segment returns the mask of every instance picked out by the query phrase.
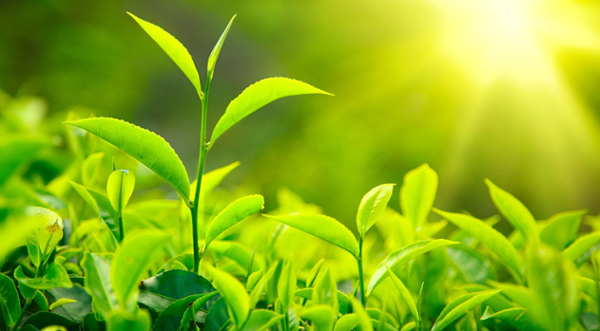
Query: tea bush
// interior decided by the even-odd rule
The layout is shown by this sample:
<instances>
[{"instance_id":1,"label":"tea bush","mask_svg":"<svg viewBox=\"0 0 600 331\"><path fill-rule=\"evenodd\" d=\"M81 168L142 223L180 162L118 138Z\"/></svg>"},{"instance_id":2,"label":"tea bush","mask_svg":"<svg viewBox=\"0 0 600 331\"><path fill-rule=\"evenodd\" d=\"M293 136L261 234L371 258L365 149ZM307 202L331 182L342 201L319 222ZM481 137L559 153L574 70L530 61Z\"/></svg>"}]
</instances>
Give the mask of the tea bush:
<instances>
[{"instance_id":1,"label":"tea bush","mask_svg":"<svg viewBox=\"0 0 600 331\"><path fill-rule=\"evenodd\" d=\"M228 25L208 59L206 80L202 86L195 64L183 45L162 29L131 15L183 72L195 88L201 104L202 121L197 181L190 184L189 175L174 150L159 135L118 119L95 117L81 107L45 120L37 99L1 97L2 119L0 129L4 136L0 144L0 303L1 309L0 330L173 330L314 331L503 330L598 330L600 288L596 249L600 246L599 221L591 216L582 224L586 211L563 212L539 222L519 200L487 179L491 199L500 215L479 219L465 212L455 213L433 209L443 220L429 221L438 185L437 173L425 164L407 173L399 190L401 213L388 207L396 185L383 184L366 193L357 210L358 237L334 218L322 215L318 206L306 203L294 193L283 188L278 195L278 206L263 214L264 199L261 195L218 189L224 178L238 166L238 162L206 173L203 168L208 153L222 135L236 123L268 103L287 96L328 93L307 84L287 78L268 78L251 85L230 103L208 139L206 121L211 84L218 57L233 20ZM515 230L508 237L493 228L503 217ZM160 183L171 185L166 194Z\"/></svg>"}]
</instances>

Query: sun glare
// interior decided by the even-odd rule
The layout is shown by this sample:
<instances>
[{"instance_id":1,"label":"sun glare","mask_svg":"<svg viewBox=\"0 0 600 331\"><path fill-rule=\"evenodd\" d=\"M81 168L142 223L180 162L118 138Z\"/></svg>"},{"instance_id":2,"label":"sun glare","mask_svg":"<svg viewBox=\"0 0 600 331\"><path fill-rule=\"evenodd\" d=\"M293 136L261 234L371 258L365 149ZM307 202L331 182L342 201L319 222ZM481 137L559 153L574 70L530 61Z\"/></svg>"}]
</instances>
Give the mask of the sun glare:
<instances>
[{"instance_id":1,"label":"sun glare","mask_svg":"<svg viewBox=\"0 0 600 331\"><path fill-rule=\"evenodd\" d=\"M556 50L562 47L569 46L591 48L598 47L593 32L587 30L582 21L582 13L575 5L550 1L522 0L455 0L450 2L444 1L435 1L436 7L440 10L442 29L441 41L443 50L468 71L477 82L485 86L499 79L505 79L519 84L536 85L541 83L554 85L557 80L553 57Z\"/></svg>"}]
</instances>

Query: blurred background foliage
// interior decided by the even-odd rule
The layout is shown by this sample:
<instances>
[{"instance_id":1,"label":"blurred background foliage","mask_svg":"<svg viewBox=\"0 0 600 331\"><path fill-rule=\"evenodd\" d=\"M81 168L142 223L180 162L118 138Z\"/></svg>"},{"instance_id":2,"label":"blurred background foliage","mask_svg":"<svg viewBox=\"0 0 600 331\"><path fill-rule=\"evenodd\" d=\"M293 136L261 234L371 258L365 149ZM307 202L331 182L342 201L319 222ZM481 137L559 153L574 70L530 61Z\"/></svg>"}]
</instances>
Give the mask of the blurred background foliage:
<instances>
[{"instance_id":1,"label":"blurred background foliage","mask_svg":"<svg viewBox=\"0 0 600 331\"><path fill-rule=\"evenodd\" d=\"M385 182L401 183L405 172L427 162L441 177L436 207L446 210L465 209L482 218L494 213L482 179L487 177L522 200L539 220L559 211L588 208L592 214L600 210L600 145L598 126L600 118L600 2L593 0L568 1L466 0L388 0L358 1L354 0L168 1L119 1L0 1L0 85L3 116L10 116L10 109L33 107L44 113L57 128L72 107L85 107L96 115L119 117L161 134L179 152L190 174L195 173L201 109L192 87L181 72L125 12L129 11L168 30L187 46L200 70L230 17L238 14L217 66L209 108L209 128L214 125L230 101L249 84L264 77L285 76L305 81L337 95L333 98L313 96L279 101L254 114L222 137L209 158L208 171L241 160L241 166L227 179L226 186L266 194L268 210L274 208L278 189L284 186L353 228L355 208L368 189ZM69 161L56 154L43 158L52 165L44 175L48 181Z\"/></svg>"}]
</instances>

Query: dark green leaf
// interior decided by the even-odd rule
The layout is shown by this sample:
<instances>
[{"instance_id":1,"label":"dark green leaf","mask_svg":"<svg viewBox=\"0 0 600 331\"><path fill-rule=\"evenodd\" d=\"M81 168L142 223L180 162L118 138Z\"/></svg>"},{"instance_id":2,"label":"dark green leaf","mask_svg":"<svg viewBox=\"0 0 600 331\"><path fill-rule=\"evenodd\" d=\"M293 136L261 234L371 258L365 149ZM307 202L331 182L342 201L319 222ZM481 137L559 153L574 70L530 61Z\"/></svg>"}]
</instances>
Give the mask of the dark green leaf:
<instances>
[{"instance_id":1,"label":"dark green leaf","mask_svg":"<svg viewBox=\"0 0 600 331\"><path fill-rule=\"evenodd\" d=\"M192 295L212 292L215 290L208 280L193 272L182 270L168 270L148 279L142 281L141 290L162 295L162 296L178 300Z\"/></svg>"},{"instance_id":2,"label":"dark green leaf","mask_svg":"<svg viewBox=\"0 0 600 331\"><path fill-rule=\"evenodd\" d=\"M93 301L96 308L104 317L107 317L110 311L117 309L118 303L111 284L110 281L110 269L111 261L106 257L92 253L86 252L81 264L85 274L84 284Z\"/></svg>"},{"instance_id":3,"label":"dark green leaf","mask_svg":"<svg viewBox=\"0 0 600 331\"><path fill-rule=\"evenodd\" d=\"M192 295L176 301L164 309L159 315L152 327L153 330L160 331L175 331L179 329L182 321L182 317L186 310L199 299L198 304L199 307L203 305L210 299L218 293L213 291L212 293Z\"/></svg>"},{"instance_id":4,"label":"dark green leaf","mask_svg":"<svg viewBox=\"0 0 600 331\"><path fill-rule=\"evenodd\" d=\"M239 328L241 328L247 320L250 312L250 300L247 292L244 286L235 278L226 272L216 269L211 270L214 285L219 291L225 300L228 308L232 315L232 319L235 321L235 325Z\"/></svg>"},{"instance_id":5,"label":"dark green leaf","mask_svg":"<svg viewBox=\"0 0 600 331\"><path fill-rule=\"evenodd\" d=\"M79 331L79 324L76 322L57 314L50 312L39 312L32 315L25 321L24 325L30 325L40 330L44 329L45 327L54 326L56 325L65 327L68 331Z\"/></svg>"},{"instance_id":6,"label":"dark green leaf","mask_svg":"<svg viewBox=\"0 0 600 331\"><path fill-rule=\"evenodd\" d=\"M22 267L20 266L15 270L14 275L15 279L27 286L34 289L49 289L57 287L64 287L69 288L73 286L65 269L59 264L55 263L51 263L46 269L41 277L37 278L30 278L26 277L22 270Z\"/></svg>"},{"instance_id":7,"label":"dark green leaf","mask_svg":"<svg viewBox=\"0 0 600 331\"><path fill-rule=\"evenodd\" d=\"M7 325L9 329L13 327L13 325L17 323L21 310L18 293L14 283L9 277L3 274L0 274L0 306L3 318Z\"/></svg>"}]
</instances>

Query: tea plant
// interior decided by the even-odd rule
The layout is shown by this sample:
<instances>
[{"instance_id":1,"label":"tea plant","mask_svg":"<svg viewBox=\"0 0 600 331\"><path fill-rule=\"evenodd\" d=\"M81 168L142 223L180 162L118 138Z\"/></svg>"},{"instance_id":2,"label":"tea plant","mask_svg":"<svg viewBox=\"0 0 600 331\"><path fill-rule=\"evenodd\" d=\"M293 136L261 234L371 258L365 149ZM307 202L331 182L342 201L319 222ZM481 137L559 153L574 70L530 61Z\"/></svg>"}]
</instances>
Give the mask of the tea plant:
<instances>
[{"instance_id":1,"label":"tea plant","mask_svg":"<svg viewBox=\"0 0 600 331\"><path fill-rule=\"evenodd\" d=\"M230 103L208 139L207 118L210 87L219 54L234 19L228 25L209 56L204 87L192 59L182 44L162 29L131 15L168 55L195 87L201 105L200 148L196 182L191 183L183 164L168 143L158 135L116 118L89 117L89 110L75 108L66 114L66 127L51 118L41 122L43 115L35 99L19 98L1 104L0 181L0 330L128 330L278 331L539 330L599 330L600 290L597 249L600 245L600 222L583 211L563 212L539 222L519 200L487 179L491 200L500 214L481 219L469 214L448 212L433 208L438 186L437 173L425 164L406 174L399 190L400 213L388 206L394 194L394 184L382 184L365 193L356 211L357 236L345 226L285 188L278 193L278 208L261 215L265 198L249 192L217 190L224 178L240 164L233 164L205 173L204 166L208 153L220 136L235 124L268 103L287 96L328 93L301 82L285 78L269 78L251 85ZM169 184L177 194L177 200L165 195L157 178ZM507 236L494 227L503 219L515 230ZM433 222L432 210L442 219Z\"/></svg>"}]
</instances>

